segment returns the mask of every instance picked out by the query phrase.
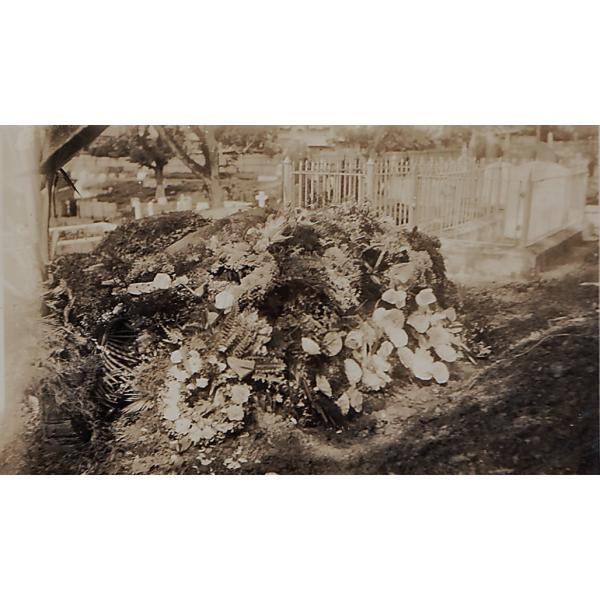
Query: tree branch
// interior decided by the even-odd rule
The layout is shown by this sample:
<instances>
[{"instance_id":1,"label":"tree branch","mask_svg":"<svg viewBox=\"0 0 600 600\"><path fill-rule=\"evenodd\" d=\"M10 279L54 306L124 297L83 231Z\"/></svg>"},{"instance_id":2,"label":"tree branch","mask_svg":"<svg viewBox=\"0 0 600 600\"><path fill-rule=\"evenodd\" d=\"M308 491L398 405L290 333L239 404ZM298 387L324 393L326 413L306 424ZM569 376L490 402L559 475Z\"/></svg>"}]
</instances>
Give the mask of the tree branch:
<instances>
[{"instance_id":1,"label":"tree branch","mask_svg":"<svg viewBox=\"0 0 600 600\"><path fill-rule=\"evenodd\" d=\"M192 173L202 178L206 177L208 175L206 167L201 165L191 158L185 149L170 132L163 126L156 125L154 126L158 133L169 146L175 154L186 166Z\"/></svg>"}]
</instances>

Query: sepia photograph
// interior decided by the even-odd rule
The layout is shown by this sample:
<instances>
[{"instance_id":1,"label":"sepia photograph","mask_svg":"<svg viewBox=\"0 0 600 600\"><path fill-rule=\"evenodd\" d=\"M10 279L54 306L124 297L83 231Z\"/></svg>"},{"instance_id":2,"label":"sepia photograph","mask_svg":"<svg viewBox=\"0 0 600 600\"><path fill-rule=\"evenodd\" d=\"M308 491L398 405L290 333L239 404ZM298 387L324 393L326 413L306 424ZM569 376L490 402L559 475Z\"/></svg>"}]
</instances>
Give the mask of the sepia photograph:
<instances>
[{"instance_id":1,"label":"sepia photograph","mask_svg":"<svg viewBox=\"0 0 600 600\"><path fill-rule=\"evenodd\" d=\"M583 600L595 595L600 532L600 279L598 18L587 0L485 4L474 0L245 2L20 0L2 6L0 128L0 597L15 600L187 599L342 600Z\"/></svg>"},{"instance_id":2,"label":"sepia photograph","mask_svg":"<svg viewBox=\"0 0 600 600\"><path fill-rule=\"evenodd\" d=\"M557 125L403 126L214 126L57 126L2 126L4 371L4 396L0 472L20 474L600 474L598 386L598 127Z\"/></svg>"}]
</instances>

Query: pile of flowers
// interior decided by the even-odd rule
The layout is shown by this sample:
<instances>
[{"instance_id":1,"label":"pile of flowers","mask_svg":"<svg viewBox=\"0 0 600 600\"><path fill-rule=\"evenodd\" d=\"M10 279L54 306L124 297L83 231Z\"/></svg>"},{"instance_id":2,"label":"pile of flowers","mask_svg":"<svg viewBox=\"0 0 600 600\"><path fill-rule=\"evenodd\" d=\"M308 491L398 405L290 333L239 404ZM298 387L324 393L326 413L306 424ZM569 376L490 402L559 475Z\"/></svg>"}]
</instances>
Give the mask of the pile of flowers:
<instances>
[{"instance_id":1,"label":"pile of flowers","mask_svg":"<svg viewBox=\"0 0 600 600\"><path fill-rule=\"evenodd\" d=\"M344 205L310 212L296 211L283 214L260 210L213 222L206 222L179 237L169 234L167 246L153 242L151 252L116 256L107 243L86 261L100 266L91 272L111 290L103 296L102 312L93 321L78 305L77 278L66 281L71 322L97 341L98 348L115 323L125 321L136 330L139 364L130 369L129 385L137 393L124 395L123 410L131 416L154 410L166 432L184 448L212 443L243 427L257 407L285 412L300 422L320 422L336 427L369 404L369 395L409 381L443 385L450 379L453 365L461 356L463 347L455 309L446 305L448 288L438 242L418 232L404 230L370 212L368 206ZM67 299L54 298L56 309L64 312Z\"/></svg>"}]
</instances>

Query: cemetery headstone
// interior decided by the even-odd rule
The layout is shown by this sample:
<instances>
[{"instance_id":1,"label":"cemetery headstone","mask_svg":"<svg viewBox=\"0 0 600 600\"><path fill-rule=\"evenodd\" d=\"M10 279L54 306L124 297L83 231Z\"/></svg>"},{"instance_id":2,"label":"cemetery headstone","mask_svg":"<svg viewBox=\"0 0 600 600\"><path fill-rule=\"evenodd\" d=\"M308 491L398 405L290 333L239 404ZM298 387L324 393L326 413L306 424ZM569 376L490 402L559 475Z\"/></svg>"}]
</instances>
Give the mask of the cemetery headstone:
<instances>
[{"instance_id":1,"label":"cemetery headstone","mask_svg":"<svg viewBox=\"0 0 600 600\"><path fill-rule=\"evenodd\" d=\"M136 197L132 198L131 199L131 204L133 211L135 220L142 218L142 209L140 201L140 199Z\"/></svg>"},{"instance_id":2,"label":"cemetery headstone","mask_svg":"<svg viewBox=\"0 0 600 600\"><path fill-rule=\"evenodd\" d=\"M260 208L264 208L268 199L268 197L265 193L264 191L259 191L259 192L255 197L257 203Z\"/></svg>"},{"instance_id":3,"label":"cemetery headstone","mask_svg":"<svg viewBox=\"0 0 600 600\"><path fill-rule=\"evenodd\" d=\"M176 206L177 211L187 211L192 210L192 200L189 196L182 195L178 198Z\"/></svg>"}]
</instances>

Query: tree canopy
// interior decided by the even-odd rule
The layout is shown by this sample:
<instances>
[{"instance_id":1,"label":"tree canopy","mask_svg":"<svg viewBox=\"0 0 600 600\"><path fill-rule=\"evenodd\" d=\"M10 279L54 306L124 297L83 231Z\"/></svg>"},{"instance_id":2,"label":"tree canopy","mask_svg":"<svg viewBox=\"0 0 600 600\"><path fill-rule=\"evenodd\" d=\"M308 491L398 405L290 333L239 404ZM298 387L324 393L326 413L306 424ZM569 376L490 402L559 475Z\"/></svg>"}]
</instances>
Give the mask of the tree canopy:
<instances>
[{"instance_id":1,"label":"tree canopy","mask_svg":"<svg viewBox=\"0 0 600 600\"><path fill-rule=\"evenodd\" d=\"M358 146L360 149L376 153L412 150L424 150L432 148L436 145L434 137L428 129L411 126L362 126L341 128L340 136L346 144Z\"/></svg>"},{"instance_id":2,"label":"tree canopy","mask_svg":"<svg viewBox=\"0 0 600 600\"><path fill-rule=\"evenodd\" d=\"M164 178L163 174L164 168L175 155L170 144L150 126L138 127L132 126L119 135L98 140L89 150L92 155L119 158L125 158L138 165L152 169L156 177L157 197L164 197Z\"/></svg>"},{"instance_id":3,"label":"tree canopy","mask_svg":"<svg viewBox=\"0 0 600 600\"><path fill-rule=\"evenodd\" d=\"M153 134L150 126L130 127L123 133L114 137L104 137L90 147L90 154L97 156L103 156L119 158L127 158L132 162L153 169L160 165L165 166L174 156L172 149L160 135Z\"/></svg>"}]
</instances>

